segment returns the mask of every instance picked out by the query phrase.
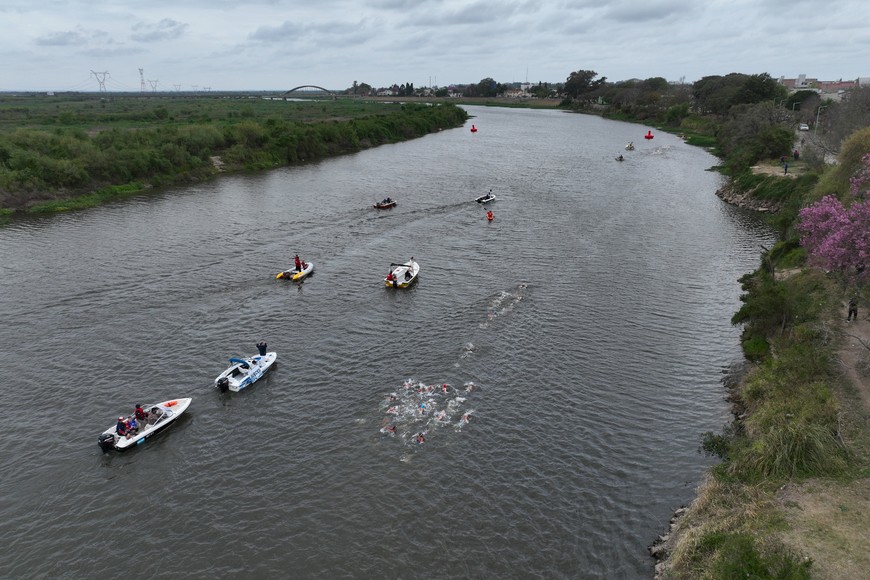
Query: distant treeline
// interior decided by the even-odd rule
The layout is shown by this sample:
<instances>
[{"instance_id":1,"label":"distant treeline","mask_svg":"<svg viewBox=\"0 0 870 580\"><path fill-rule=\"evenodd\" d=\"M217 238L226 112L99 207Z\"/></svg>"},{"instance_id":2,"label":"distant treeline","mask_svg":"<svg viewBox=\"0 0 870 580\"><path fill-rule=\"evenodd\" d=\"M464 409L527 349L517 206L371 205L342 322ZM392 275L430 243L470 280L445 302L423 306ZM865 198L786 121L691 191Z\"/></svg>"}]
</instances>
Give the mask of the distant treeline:
<instances>
[{"instance_id":1,"label":"distant treeline","mask_svg":"<svg viewBox=\"0 0 870 580\"><path fill-rule=\"evenodd\" d=\"M374 146L416 138L441 129L460 126L468 117L464 110L452 104L358 104L343 102L294 103L279 101L209 101L201 98L187 101L178 99L154 102L137 99L101 106L79 102L33 103L28 104L0 102L0 140L0 206L9 209L38 208L40 203L91 195L84 205L145 188L205 179L218 172L271 168L353 152ZM76 206L68 203L54 203L41 207L48 211Z\"/></svg>"}]
</instances>

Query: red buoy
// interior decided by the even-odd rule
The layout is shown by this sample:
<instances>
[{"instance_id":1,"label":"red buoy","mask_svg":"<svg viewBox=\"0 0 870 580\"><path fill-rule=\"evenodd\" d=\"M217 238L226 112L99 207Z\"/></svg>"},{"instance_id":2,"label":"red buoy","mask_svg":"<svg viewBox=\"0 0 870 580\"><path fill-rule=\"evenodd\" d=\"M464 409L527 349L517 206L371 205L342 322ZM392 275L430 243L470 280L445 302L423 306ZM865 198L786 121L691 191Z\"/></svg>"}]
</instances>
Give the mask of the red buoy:
<instances>
[{"instance_id":1,"label":"red buoy","mask_svg":"<svg viewBox=\"0 0 870 580\"><path fill-rule=\"evenodd\" d=\"M648 130L648 133L643 137L648 140L655 138L654 137L651 132L651 130Z\"/></svg>"},{"instance_id":2,"label":"red buoy","mask_svg":"<svg viewBox=\"0 0 870 580\"><path fill-rule=\"evenodd\" d=\"M473 133L477 132L478 130L475 126L474 124L473 124L470 130Z\"/></svg>"}]
</instances>

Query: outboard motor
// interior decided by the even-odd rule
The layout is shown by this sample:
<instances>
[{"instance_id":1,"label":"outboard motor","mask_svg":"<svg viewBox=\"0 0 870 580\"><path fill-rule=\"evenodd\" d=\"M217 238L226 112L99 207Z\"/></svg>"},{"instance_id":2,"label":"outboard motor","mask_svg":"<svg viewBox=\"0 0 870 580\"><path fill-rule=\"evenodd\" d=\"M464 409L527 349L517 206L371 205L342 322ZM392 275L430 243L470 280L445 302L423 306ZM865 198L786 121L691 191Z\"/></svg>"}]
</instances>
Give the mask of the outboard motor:
<instances>
[{"instance_id":1,"label":"outboard motor","mask_svg":"<svg viewBox=\"0 0 870 580\"><path fill-rule=\"evenodd\" d=\"M115 438L114 434L108 433L104 433L99 436L98 441L99 446L103 452L107 452L114 448Z\"/></svg>"},{"instance_id":2,"label":"outboard motor","mask_svg":"<svg viewBox=\"0 0 870 580\"><path fill-rule=\"evenodd\" d=\"M222 377L216 382L217 386L222 393L226 393L229 389L229 382L228 377Z\"/></svg>"},{"instance_id":3,"label":"outboard motor","mask_svg":"<svg viewBox=\"0 0 870 580\"><path fill-rule=\"evenodd\" d=\"M266 341L261 341L255 346L257 346L260 356L265 356L267 351L267 345Z\"/></svg>"}]
</instances>

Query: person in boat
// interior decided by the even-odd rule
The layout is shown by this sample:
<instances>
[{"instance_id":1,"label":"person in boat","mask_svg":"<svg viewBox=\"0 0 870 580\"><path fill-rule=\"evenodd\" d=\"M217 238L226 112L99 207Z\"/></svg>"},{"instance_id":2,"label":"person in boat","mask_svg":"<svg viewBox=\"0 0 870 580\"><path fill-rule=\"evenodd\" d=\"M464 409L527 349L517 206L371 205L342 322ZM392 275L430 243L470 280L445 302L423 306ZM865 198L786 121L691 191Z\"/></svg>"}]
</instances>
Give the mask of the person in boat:
<instances>
[{"instance_id":1,"label":"person in boat","mask_svg":"<svg viewBox=\"0 0 870 580\"><path fill-rule=\"evenodd\" d=\"M130 416L127 420L127 425L130 432L134 434L138 433L139 429L139 424L136 420L134 416Z\"/></svg>"},{"instance_id":2,"label":"person in boat","mask_svg":"<svg viewBox=\"0 0 870 580\"><path fill-rule=\"evenodd\" d=\"M116 432L119 437L125 437L129 438L129 433L125 417L121 416L118 419L116 426Z\"/></svg>"},{"instance_id":3,"label":"person in boat","mask_svg":"<svg viewBox=\"0 0 870 580\"><path fill-rule=\"evenodd\" d=\"M294 258L295 266L297 272L301 272L302 270L302 263L297 253Z\"/></svg>"},{"instance_id":4,"label":"person in boat","mask_svg":"<svg viewBox=\"0 0 870 580\"><path fill-rule=\"evenodd\" d=\"M162 414L162 410L155 406L151 410L148 414L147 422L152 425L158 421Z\"/></svg>"},{"instance_id":5,"label":"person in boat","mask_svg":"<svg viewBox=\"0 0 870 580\"><path fill-rule=\"evenodd\" d=\"M386 277L386 281L389 282L393 282L395 279L394 275L392 270L390 270L387 275Z\"/></svg>"},{"instance_id":6,"label":"person in boat","mask_svg":"<svg viewBox=\"0 0 870 580\"><path fill-rule=\"evenodd\" d=\"M134 411L134 416L139 422L146 420L146 413L140 404L136 403Z\"/></svg>"},{"instance_id":7,"label":"person in boat","mask_svg":"<svg viewBox=\"0 0 870 580\"><path fill-rule=\"evenodd\" d=\"M490 210L488 210L486 214L487 219L491 222L494 218L493 212Z\"/></svg>"}]
</instances>

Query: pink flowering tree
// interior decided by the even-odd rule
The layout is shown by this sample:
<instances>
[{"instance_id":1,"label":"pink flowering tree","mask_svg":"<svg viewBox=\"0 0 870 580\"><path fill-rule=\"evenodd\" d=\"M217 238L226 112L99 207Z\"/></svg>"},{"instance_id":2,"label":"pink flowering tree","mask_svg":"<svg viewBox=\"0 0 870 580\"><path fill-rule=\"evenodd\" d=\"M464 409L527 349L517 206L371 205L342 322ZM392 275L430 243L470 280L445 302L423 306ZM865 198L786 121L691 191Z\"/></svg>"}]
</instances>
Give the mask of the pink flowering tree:
<instances>
[{"instance_id":1,"label":"pink flowering tree","mask_svg":"<svg viewBox=\"0 0 870 580\"><path fill-rule=\"evenodd\" d=\"M839 272L849 279L862 281L870 279L870 195L870 153L862 157L862 166L850 180L850 190L855 199L847 209L835 196L830 195L800 211L798 228L801 235L801 243L807 252L809 262L827 270Z\"/></svg>"},{"instance_id":2,"label":"pink flowering tree","mask_svg":"<svg viewBox=\"0 0 870 580\"><path fill-rule=\"evenodd\" d=\"M870 233L870 200L857 201L847 208L833 195L829 195L818 202L801 210L798 227L801 233L801 243L807 252L810 263L828 270L841 273L850 279L866 280L870 271Z\"/></svg>"}]
</instances>

